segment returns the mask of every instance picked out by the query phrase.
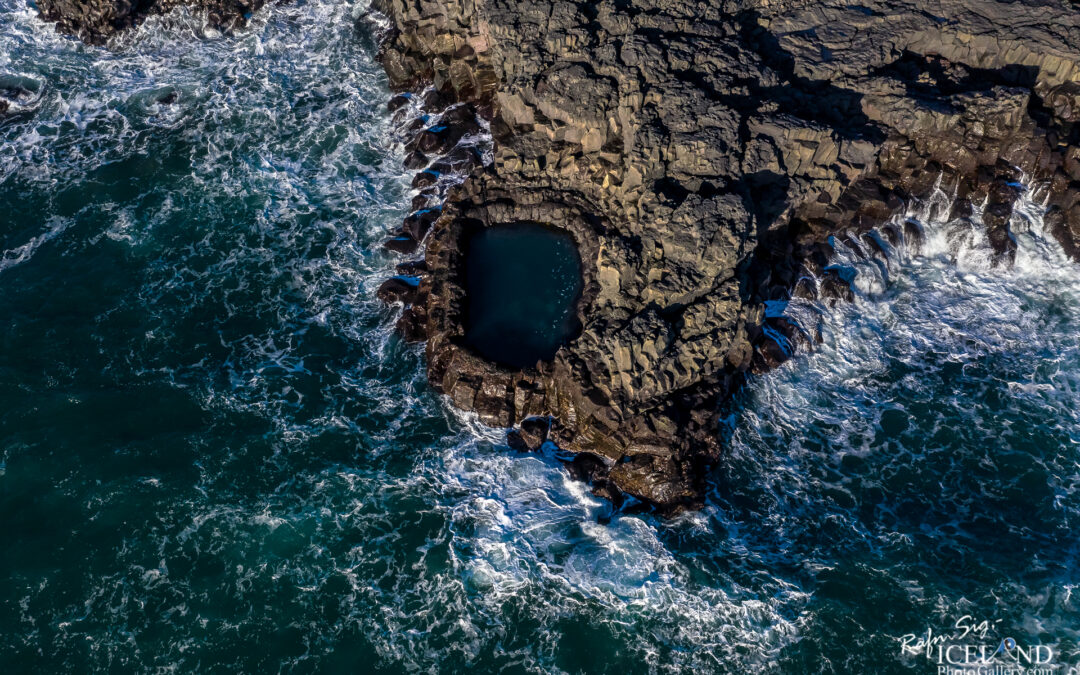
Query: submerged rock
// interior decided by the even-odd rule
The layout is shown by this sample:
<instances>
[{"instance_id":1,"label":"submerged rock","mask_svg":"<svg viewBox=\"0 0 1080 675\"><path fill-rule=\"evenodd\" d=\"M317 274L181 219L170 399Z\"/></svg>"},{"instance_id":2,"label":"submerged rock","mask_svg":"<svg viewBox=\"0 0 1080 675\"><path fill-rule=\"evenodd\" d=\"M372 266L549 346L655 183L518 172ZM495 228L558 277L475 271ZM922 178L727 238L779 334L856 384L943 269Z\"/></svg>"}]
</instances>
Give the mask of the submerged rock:
<instances>
[{"instance_id":1,"label":"submerged rock","mask_svg":"<svg viewBox=\"0 0 1080 675\"><path fill-rule=\"evenodd\" d=\"M44 84L40 81L26 76L0 73L0 114L16 112L33 108L41 100Z\"/></svg>"}]
</instances>

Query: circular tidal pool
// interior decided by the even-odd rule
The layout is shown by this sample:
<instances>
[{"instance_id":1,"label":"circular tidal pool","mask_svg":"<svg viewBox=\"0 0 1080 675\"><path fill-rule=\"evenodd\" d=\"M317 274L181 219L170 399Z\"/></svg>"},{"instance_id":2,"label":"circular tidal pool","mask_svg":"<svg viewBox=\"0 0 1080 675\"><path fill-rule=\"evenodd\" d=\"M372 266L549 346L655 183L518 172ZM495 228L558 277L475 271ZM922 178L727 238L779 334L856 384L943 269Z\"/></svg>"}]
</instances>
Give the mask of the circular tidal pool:
<instances>
[{"instance_id":1,"label":"circular tidal pool","mask_svg":"<svg viewBox=\"0 0 1080 675\"><path fill-rule=\"evenodd\" d=\"M466 298L465 343L483 357L505 366L523 368L552 359L559 348L573 337L580 327L575 310L583 286L581 261L574 240L567 233L535 223L518 223L477 229L467 236L465 279Z\"/></svg>"}]
</instances>

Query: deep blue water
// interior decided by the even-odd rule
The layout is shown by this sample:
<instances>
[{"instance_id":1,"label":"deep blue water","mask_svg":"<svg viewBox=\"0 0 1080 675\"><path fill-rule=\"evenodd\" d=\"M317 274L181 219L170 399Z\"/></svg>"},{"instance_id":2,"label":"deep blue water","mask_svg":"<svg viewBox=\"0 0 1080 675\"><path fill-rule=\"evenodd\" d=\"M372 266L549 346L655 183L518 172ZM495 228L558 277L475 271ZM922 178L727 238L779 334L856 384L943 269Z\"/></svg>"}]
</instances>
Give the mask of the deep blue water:
<instances>
[{"instance_id":1,"label":"deep blue water","mask_svg":"<svg viewBox=\"0 0 1080 675\"><path fill-rule=\"evenodd\" d=\"M607 507L568 477L554 458L508 453L495 432L454 411L425 385L422 350L393 337L394 312L373 297L395 262L379 245L409 208L408 178L384 105L388 95L362 6L319 0L268 7L238 36L213 36L185 13L151 21L106 51L58 37L18 0L0 0L0 76L22 78L35 93L0 124L0 634L0 672L698 672L873 673L938 672L925 657L900 654L904 634L946 630L964 614L994 622L983 642L1052 645L1058 665L1080 662L1077 599L1080 496L1080 274L1042 232L1038 200L1029 196L1017 221L1019 260L1011 270L993 266L979 230L922 219L928 238L920 253L901 246L886 265L862 261L838 243L837 263L857 270L857 300L833 309L801 302L771 308L823 329L820 346L749 384L731 410L723 433L730 446L705 509L672 521L630 515L597 524Z\"/></svg>"},{"instance_id":2,"label":"deep blue water","mask_svg":"<svg viewBox=\"0 0 1080 675\"><path fill-rule=\"evenodd\" d=\"M580 326L575 316L575 308L580 298L583 284L581 262L575 243L570 235L533 223L518 223L484 228L470 235L467 243L465 292L467 300L465 326L465 342L480 354L498 363L520 368L534 367L539 361L551 361L560 347L574 337Z\"/></svg>"}]
</instances>

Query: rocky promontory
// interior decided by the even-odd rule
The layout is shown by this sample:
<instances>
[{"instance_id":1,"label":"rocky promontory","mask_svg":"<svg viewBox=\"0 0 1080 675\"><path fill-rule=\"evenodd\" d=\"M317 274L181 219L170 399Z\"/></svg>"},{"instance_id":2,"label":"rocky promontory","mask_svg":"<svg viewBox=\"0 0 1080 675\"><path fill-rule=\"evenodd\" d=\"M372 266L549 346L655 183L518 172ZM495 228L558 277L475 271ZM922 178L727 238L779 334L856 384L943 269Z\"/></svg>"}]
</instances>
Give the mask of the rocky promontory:
<instances>
[{"instance_id":1,"label":"rocky promontory","mask_svg":"<svg viewBox=\"0 0 1080 675\"><path fill-rule=\"evenodd\" d=\"M811 344L809 332L766 310L766 303L800 294L822 299L850 295L846 282L827 269L831 236L852 238L867 255L884 255L875 231L907 203L939 187L955 196L948 216L963 218L978 207L1003 265L1015 249L1008 222L1021 181L1046 183L1054 233L1073 254L1080 243L1080 150L1075 123L1080 119L1080 12L1067 3L966 1L698 2L691 0L604 0L600 2L479 0L376 0L394 25L381 56L395 90L427 94L433 115L447 109L465 120L476 114L489 122L494 146L490 165L474 164L437 214L403 249L426 244L425 265L402 322L407 334L425 340L432 385L492 426L512 427L511 444L532 449L549 440L574 455L570 470L619 503L628 496L670 512L700 501L707 467L719 457L717 410L748 372L763 372L791 356L791 344ZM522 369L502 367L470 349L465 338L465 229L539 222L572 234L581 253L585 289L577 307L581 330L550 359ZM454 147L423 140L429 129L418 129L414 166L438 164ZM920 236L915 226L888 225L882 232L894 242Z\"/></svg>"},{"instance_id":2,"label":"rocky promontory","mask_svg":"<svg viewBox=\"0 0 1080 675\"><path fill-rule=\"evenodd\" d=\"M890 221L907 204L940 189L953 196L947 217L965 218L978 209L1002 265L1009 264L1016 247L1008 223L1022 183L1043 185L1051 230L1074 258L1080 248L1080 10L1065 0L1002 2L988 0L738 1L672 0L375 0L374 7L391 20L380 56L396 95L390 109L411 113L407 166L416 169L414 211L385 244L405 259L379 295L407 306L399 327L409 339L425 340L430 382L456 405L494 426L512 428L511 445L525 450L550 442L565 452L571 472L617 503L640 503L670 513L701 502L708 466L721 456L717 411L750 372L765 372L791 356L793 345L813 345L813 332L765 308L796 295L831 301L851 296L847 281L828 268L831 236L847 238L868 256L885 256L884 244L919 238L918 227ZM581 257L581 290L573 308L575 331L551 357L523 367L496 363L469 342L468 240L477 229L534 223L571 235ZM41 11L66 29L92 39L134 21L145 8L123 0L42 0ZM474 142L490 132L489 154Z\"/></svg>"}]
</instances>

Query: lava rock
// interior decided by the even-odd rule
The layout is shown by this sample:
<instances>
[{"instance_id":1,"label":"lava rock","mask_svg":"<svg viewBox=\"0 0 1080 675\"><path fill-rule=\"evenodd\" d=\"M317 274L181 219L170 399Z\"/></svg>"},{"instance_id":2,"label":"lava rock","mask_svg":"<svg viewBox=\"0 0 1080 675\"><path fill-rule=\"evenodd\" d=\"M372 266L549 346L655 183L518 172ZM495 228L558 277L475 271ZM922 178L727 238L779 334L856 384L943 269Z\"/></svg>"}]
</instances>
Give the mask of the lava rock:
<instances>
[{"instance_id":1,"label":"lava rock","mask_svg":"<svg viewBox=\"0 0 1080 675\"><path fill-rule=\"evenodd\" d=\"M564 463L570 475L575 479L589 484L606 479L610 467L599 457L590 453L582 452L574 456L572 460Z\"/></svg>"},{"instance_id":2,"label":"lava rock","mask_svg":"<svg viewBox=\"0 0 1080 675\"><path fill-rule=\"evenodd\" d=\"M416 174L412 182L412 187L419 189L426 188L436 184L440 176L439 172L431 169L427 169Z\"/></svg>"},{"instance_id":3,"label":"lava rock","mask_svg":"<svg viewBox=\"0 0 1080 675\"><path fill-rule=\"evenodd\" d=\"M401 275L388 279L381 284L377 292L377 297L387 304L400 303L408 305L413 305L419 296L419 289L420 281L418 277L407 276Z\"/></svg>"},{"instance_id":4,"label":"lava rock","mask_svg":"<svg viewBox=\"0 0 1080 675\"><path fill-rule=\"evenodd\" d=\"M828 269L820 281L820 295L831 304L835 305L837 300L845 302L852 302L854 299L854 293L849 282L842 278L836 269Z\"/></svg>"},{"instance_id":5,"label":"lava rock","mask_svg":"<svg viewBox=\"0 0 1080 675\"><path fill-rule=\"evenodd\" d=\"M570 470L593 482L594 491L619 502L649 504L666 513L700 502L703 472L716 458L716 402L731 394L745 368L771 369L781 362L785 351L760 339L765 327L812 343L804 333L766 325L765 302L789 296L850 303L855 293L830 260L829 237L851 232L850 247L864 257L880 258L900 246L918 254L924 234L915 221L894 221L912 201L934 197L944 205L929 216L964 218L983 208L987 235L1003 256L1010 256L1008 221L1020 171L1032 181L1055 179L1049 191L1051 231L1075 257L1078 228L1068 185L1080 177L1080 153L1074 148L1080 48L1070 36L1080 31L1080 13L1067 4L1031 3L1023 13L1006 4L868 0L856 8L843 0L718 3L535 0L527 9L512 0L436 3L419 0L375 0L393 26L380 55L394 90L426 91L423 104L430 117L416 122L408 166L421 168L412 185L448 202L426 234L420 224L412 233L424 239L431 291L425 298L428 374L434 387L489 422L508 427L533 417L552 419L551 437L582 466ZM585 268L579 315L581 334L548 362L516 371L480 359L459 343L469 303L462 280L468 226L536 222L572 233ZM478 116L491 128L493 147L482 155L453 137ZM415 210L432 206L426 194ZM521 429L514 438L531 448Z\"/></svg>"},{"instance_id":6,"label":"lava rock","mask_svg":"<svg viewBox=\"0 0 1080 675\"><path fill-rule=\"evenodd\" d=\"M38 0L37 7L41 17L56 24L59 31L76 36L91 44L103 44L117 32L137 25L150 15L166 13L179 5L185 5L203 11L211 26L226 32L234 30L245 25L252 14L264 4L265 0L150 0L139 2L128 0Z\"/></svg>"},{"instance_id":7,"label":"lava rock","mask_svg":"<svg viewBox=\"0 0 1080 675\"><path fill-rule=\"evenodd\" d=\"M402 230L417 241L422 241L433 224L441 214L441 207L420 209L406 217L403 223Z\"/></svg>"},{"instance_id":8,"label":"lava rock","mask_svg":"<svg viewBox=\"0 0 1080 675\"><path fill-rule=\"evenodd\" d=\"M419 243L413 238L404 234L400 234L384 242L383 247L388 250L407 255L415 252L419 248Z\"/></svg>"},{"instance_id":9,"label":"lava rock","mask_svg":"<svg viewBox=\"0 0 1080 675\"><path fill-rule=\"evenodd\" d=\"M409 154L404 161L405 168L412 170L423 168L430 163L428 157L418 150L415 150Z\"/></svg>"},{"instance_id":10,"label":"lava rock","mask_svg":"<svg viewBox=\"0 0 1080 675\"><path fill-rule=\"evenodd\" d=\"M402 262L397 264L395 268L398 275L420 276L429 271L425 260L420 259Z\"/></svg>"},{"instance_id":11,"label":"lava rock","mask_svg":"<svg viewBox=\"0 0 1080 675\"><path fill-rule=\"evenodd\" d=\"M550 420L547 418L534 416L522 420L520 424L519 435L530 450L539 450L542 445L547 441L548 433L550 429Z\"/></svg>"},{"instance_id":12,"label":"lava rock","mask_svg":"<svg viewBox=\"0 0 1080 675\"><path fill-rule=\"evenodd\" d=\"M413 99L413 95L410 93L401 93L391 98L387 105L388 112L394 112L409 104Z\"/></svg>"},{"instance_id":13,"label":"lava rock","mask_svg":"<svg viewBox=\"0 0 1080 675\"><path fill-rule=\"evenodd\" d=\"M396 331L405 341L415 343L427 340L426 323L426 315L420 307L413 306L405 309L398 321L395 327Z\"/></svg>"}]
</instances>

